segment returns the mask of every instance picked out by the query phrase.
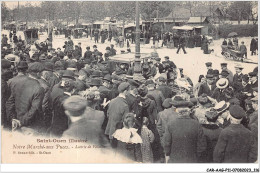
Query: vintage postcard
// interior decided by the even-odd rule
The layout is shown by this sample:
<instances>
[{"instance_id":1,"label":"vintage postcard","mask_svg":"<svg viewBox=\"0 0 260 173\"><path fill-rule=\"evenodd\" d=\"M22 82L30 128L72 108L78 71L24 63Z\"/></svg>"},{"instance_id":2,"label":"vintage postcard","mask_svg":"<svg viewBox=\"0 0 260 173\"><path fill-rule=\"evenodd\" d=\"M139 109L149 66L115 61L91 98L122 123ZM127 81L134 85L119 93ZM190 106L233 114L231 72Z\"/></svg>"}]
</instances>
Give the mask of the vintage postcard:
<instances>
[{"instance_id":1,"label":"vintage postcard","mask_svg":"<svg viewBox=\"0 0 260 173\"><path fill-rule=\"evenodd\" d=\"M258 1L1 1L1 8L1 115L1 160L3 164L16 163L134 163L167 164L178 163L213 164L255 163L247 167L226 170L224 166L220 169L208 168L201 171L214 172L224 171L235 172L258 172L258 15Z\"/></svg>"}]
</instances>

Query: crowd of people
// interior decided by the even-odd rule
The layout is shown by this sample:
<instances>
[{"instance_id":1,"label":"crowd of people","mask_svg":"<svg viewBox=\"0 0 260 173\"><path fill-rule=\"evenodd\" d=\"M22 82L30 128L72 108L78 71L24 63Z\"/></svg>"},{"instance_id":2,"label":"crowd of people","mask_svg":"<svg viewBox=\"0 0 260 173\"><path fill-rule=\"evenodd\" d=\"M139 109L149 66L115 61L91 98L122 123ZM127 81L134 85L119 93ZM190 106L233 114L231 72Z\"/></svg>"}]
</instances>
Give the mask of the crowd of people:
<instances>
[{"instance_id":1,"label":"crowd of people","mask_svg":"<svg viewBox=\"0 0 260 173\"><path fill-rule=\"evenodd\" d=\"M39 43L29 46L16 43L12 47L6 38L6 44L2 44L1 77L2 96L1 109L2 126L7 130L17 131L29 135L53 137L57 138L62 137L85 140L94 144L105 147L109 147L116 152L133 160L133 162L152 163L250 163L257 161L258 121L258 67L248 74L243 74L243 66L239 65L235 67L236 74L232 74L227 63L220 64L222 71L212 69L212 62L206 63L208 71L200 75L198 84L193 84L192 80L184 74L185 69L179 68L170 60L169 56L164 57L164 61L155 53L144 59L140 75L135 74L135 64L119 63L114 63L111 57L117 54L112 44L103 55L94 44L93 49L87 46L84 54L80 44L75 45L69 37L62 48L54 49L49 41Z\"/></svg>"}]
</instances>

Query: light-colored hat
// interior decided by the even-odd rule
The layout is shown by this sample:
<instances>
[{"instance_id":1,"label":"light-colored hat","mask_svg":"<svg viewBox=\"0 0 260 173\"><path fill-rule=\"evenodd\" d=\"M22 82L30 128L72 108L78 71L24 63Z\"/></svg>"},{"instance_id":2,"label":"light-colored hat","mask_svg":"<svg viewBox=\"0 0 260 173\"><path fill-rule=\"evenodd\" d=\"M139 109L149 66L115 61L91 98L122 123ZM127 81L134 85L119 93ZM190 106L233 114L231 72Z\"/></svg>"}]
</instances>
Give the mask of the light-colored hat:
<instances>
[{"instance_id":1,"label":"light-colored hat","mask_svg":"<svg viewBox=\"0 0 260 173\"><path fill-rule=\"evenodd\" d=\"M226 88L227 87L229 83L227 79L226 78L222 78L218 80L216 84L217 88L222 89Z\"/></svg>"},{"instance_id":2,"label":"light-colored hat","mask_svg":"<svg viewBox=\"0 0 260 173\"><path fill-rule=\"evenodd\" d=\"M242 69L245 68L241 66L241 64L237 64L233 67L237 68Z\"/></svg>"},{"instance_id":3,"label":"light-colored hat","mask_svg":"<svg viewBox=\"0 0 260 173\"><path fill-rule=\"evenodd\" d=\"M224 112L229 106L231 104L228 102L222 101L218 103L217 103L214 108L218 113Z\"/></svg>"}]
</instances>

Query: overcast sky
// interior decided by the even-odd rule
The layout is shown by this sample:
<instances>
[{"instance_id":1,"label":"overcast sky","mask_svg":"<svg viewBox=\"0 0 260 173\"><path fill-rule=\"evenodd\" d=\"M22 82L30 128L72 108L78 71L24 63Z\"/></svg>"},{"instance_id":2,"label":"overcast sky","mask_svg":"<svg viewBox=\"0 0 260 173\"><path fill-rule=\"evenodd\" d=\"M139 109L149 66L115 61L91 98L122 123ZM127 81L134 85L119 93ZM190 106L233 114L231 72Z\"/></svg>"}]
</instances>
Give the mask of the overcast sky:
<instances>
[{"instance_id":1,"label":"overcast sky","mask_svg":"<svg viewBox=\"0 0 260 173\"><path fill-rule=\"evenodd\" d=\"M18 1L3 1L5 2L7 7L11 9L13 9L17 7L18 5ZM28 3L29 3L34 6L36 6L40 5L41 1L19 1L19 5L24 5Z\"/></svg>"}]
</instances>

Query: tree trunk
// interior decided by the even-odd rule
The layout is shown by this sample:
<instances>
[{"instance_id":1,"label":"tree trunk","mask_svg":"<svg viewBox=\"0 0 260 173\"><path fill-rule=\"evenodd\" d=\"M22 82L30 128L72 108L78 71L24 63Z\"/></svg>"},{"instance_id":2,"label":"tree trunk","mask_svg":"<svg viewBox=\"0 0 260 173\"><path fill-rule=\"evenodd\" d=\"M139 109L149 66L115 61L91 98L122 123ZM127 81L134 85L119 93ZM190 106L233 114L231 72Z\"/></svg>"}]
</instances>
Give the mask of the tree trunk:
<instances>
[{"instance_id":1,"label":"tree trunk","mask_svg":"<svg viewBox=\"0 0 260 173\"><path fill-rule=\"evenodd\" d=\"M241 18L241 11L238 11L238 24L240 24Z\"/></svg>"}]
</instances>

